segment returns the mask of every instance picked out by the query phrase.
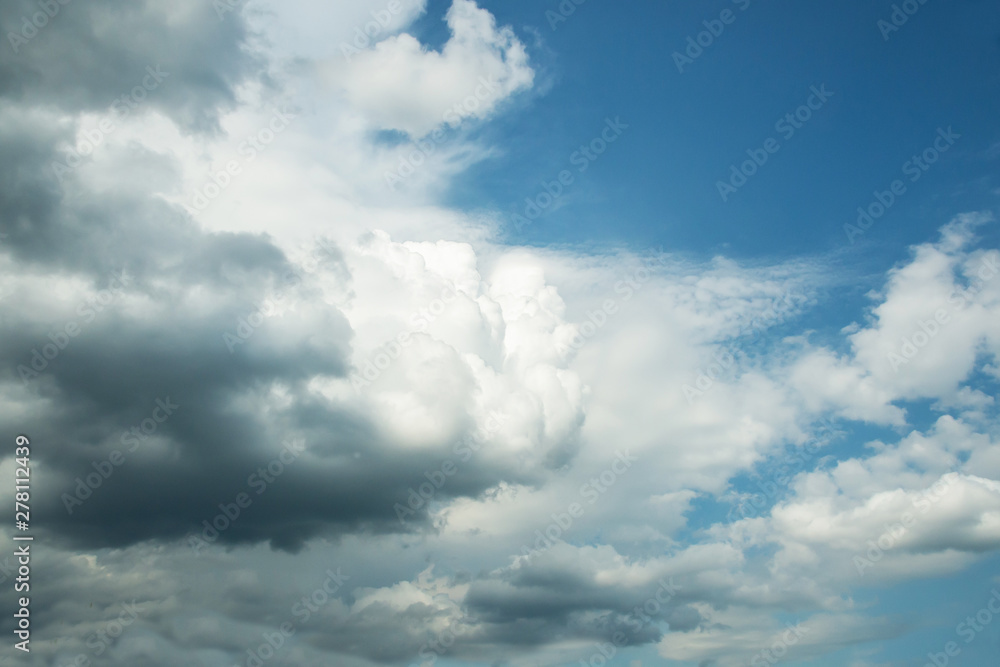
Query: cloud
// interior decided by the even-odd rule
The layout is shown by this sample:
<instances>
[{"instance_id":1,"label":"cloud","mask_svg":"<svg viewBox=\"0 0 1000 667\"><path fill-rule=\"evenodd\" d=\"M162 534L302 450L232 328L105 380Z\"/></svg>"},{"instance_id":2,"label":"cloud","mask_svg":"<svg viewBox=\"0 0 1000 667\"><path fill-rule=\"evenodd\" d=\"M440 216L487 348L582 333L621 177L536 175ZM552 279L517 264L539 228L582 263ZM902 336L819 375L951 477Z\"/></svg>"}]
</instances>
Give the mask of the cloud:
<instances>
[{"instance_id":1,"label":"cloud","mask_svg":"<svg viewBox=\"0 0 1000 667\"><path fill-rule=\"evenodd\" d=\"M874 641L885 641L902 635L908 628L893 619L868 617L852 614L820 614L784 626L762 619L748 622L737 618L738 610L715 614L711 617L712 627L697 634L675 634L667 636L659 647L660 655L664 658L730 667L736 667L756 662L762 664L784 660L805 660L833 652L842 648Z\"/></svg>"},{"instance_id":2,"label":"cloud","mask_svg":"<svg viewBox=\"0 0 1000 667\"><path fill-rule=\"evenodd\" d=\"M116 3L103 0L96 2L58 4L59 12L27 43L15 50L6 46L0 53L0 93L6 101L35 105L52 105L71 115L80 110L103 110L148 79L147 66L162 68L169 76L160 89L149 96L148 105L169 115L180 126L189 131L206 132L217 131L220 112L236 107L238 88L246 83L265 80L263 61L255 55L252 36L238 11L220 17L211 3L183 0L168 5L147 0L122 8ZM24 18L39 12L39 5L28 0L5 3L0 13L0 26L4 35L21 33Z\"/></svg>"},{"instance_id":3,"label":"cloud","mask_svg":"<svg viewBox=\"0 0 1000 667\"><path fill-rule=\"evenodd\" d=\"M850 337L858 363L898 397L905 398L931 397L951 398L979 361L977 354L995 355L998 349L996 319L1000 305L1000 255L995 251L970 251L976 228L991 221L988 215L965 215L941 229L941 241L915 247L912 261L891 272L883 300L872 312L873 324Z\"/></svg>"},{"instance_id":4,"label":"cloud","mask_svg":"<svg viewBox=\"0 0 1000 667\"><path fill-rule=\"evenodd\" d=\"M653 248L523 248L498 243L494 218L442 207L435 196L463 167L496 151L466 134L534 86L534 69L519 38L472 1L456 0L447 12L449 39L436 51L414 37L425 2L410 3L366 46L346 59L339 46L382 9L375 1L348 8L252 3L219 17L209 3L69 4L20 52L0 55L0 234L0 426L33 437L33 507L44 544L32 609L39 639L33 665L70 664L131 600L143 611L102 657L113 665L229 664L242 661L289 617L302 623L281 656L294 665L374 665L437 657L530 664L572 664L619 632L671 659L733 666L772 646L787 630L776 618L793 613L810 630L788 650L788 658L804 659L899 636L911 627L862 608L855 591L957 572L1000 550L1000 463L994 426L1000 290L990 271L996 252L978 241L986 215L962 215L879 280L862 322L826 322L821 337L803 332L854 276L830 277L830 260L818 257L748 264L724 257L698 258ZM411 147L374 130L396 130L414 140L445 128L447 140L402 189L387 190L383 177ZM832 418L842 429L879 427L877 436L833 438L783 481L765 476ZM116 96L127 94L160 62L170 76L86 152ZM775 487L753 518L722 521L727 504L757 482ZM266 128L276 109L295 118L251 159L239 147ZM338 567L351 578L303 620L295 613ZM241 169L206 207L191 204L233 159ZM0 10L3 27L14 30L31 4L20 2ZM555 521L561 534L529 558L524 551ZM80 164L55 172L72 151L87 153ZM561 528L572 502L586 509ZM314 85L318 68L337 86Z\"/></svg>"},{"instance_id":5,"label":"cloud","mask_svg":"<svg viewBox=\"0 0 1000 667\"><path fill-rule=\"evenodd\" d=\"M387 38L353 58L349 65L334 70L336 79L352 106L379 128L404 132L415 138L422 137L442 125L457 126L466 118L485 119L492 115L500 104L514 94L531 87L534 79L526 49L510 27L497 28L494 16L471 0L454 0L446 18L452 36L439 51L427 51L414 36L405 33Z\"/></svg>"}]
</instances>

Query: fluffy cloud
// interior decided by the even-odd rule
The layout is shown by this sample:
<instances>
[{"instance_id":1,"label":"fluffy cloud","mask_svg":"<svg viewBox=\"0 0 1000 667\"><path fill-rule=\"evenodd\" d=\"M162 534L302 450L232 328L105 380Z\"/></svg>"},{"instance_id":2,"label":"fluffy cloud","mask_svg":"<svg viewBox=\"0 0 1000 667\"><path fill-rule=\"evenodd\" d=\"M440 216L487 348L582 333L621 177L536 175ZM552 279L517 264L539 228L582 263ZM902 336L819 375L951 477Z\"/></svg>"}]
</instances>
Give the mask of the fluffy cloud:
<instances>
[{"instance_id":1,"label":"fluffy cloud","mask_svg":"<svg viewBox=\"0 0 1000 667\"><path fill-rule=\"evenodd\" d=\"M471 0L455 0L447 13L447 22L452 35L439 52L426 50L415 37L404 33L384 40L353 58L348 66L333 68L335 80L342 86L349 101L379 128L403 131L414 137L422 137L441 125L457 126L465 118L487 119L502 102L517 92L531 87L534 75L524 46L509 27L497 28L494 17Z\"/></svg>"},{"instance_id":2,"label":"fluffy cloud","mask_svg":"<svg viewBox=\"0 0 1000 667\"><path fill-rule=\"evenodd\" d=\"M995 250L970 251L976 228L991 221L986 215L969 215L960 217L942 229L940 241L915 247L912 261L890 273L883 300L872 312L873 325L850 336L858 364L900 398L952 398L977 365L983 361L981 354L996 358L1000 333L997 316L1000 311L1000 254Z\"/></svg>"}]
</instances>

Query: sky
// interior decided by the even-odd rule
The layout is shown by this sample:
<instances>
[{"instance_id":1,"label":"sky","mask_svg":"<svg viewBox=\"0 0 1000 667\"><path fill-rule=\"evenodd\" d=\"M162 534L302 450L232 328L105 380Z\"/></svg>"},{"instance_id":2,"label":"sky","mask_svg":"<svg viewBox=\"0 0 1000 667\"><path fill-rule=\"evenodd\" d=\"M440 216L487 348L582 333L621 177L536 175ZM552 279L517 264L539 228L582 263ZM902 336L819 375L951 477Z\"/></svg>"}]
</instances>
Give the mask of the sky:
<instances>
[{"instance_id":1,"label":"sky","mask_svg":"<svg viewBox=\"0 0 1000 667\"><path fill-rule=\"evenodd\" d=\"M808 3L725 0L691 3L488 0L131 0L11 0L0 7L0 413L0 503L14 508L22 435L30 442L31 579L19 592L14 517L1 528L2 666L399 667L461 666L908 667L993 664L1000 649L1000 233L1000 9L988 0ZM30 652L17 648L15 609L30 608Z\"/></svg>"}]
</instances>

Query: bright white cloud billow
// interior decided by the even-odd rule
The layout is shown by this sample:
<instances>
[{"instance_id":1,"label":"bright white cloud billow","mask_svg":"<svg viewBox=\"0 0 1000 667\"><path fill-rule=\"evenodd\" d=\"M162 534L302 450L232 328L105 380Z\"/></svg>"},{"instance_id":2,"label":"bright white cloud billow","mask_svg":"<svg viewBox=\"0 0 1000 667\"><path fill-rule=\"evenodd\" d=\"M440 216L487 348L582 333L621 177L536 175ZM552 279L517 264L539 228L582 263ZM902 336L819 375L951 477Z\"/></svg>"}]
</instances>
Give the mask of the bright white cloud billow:
<instances>
[{"instance_id":1,"label":"bright white cloud billow","mask_svg":"<svg viewBox=\"0 0 1000 667\"><path fill-rule=\"evenodd\" d=\"M400 130L418 139L440 126L457 126L465 118L488 118L502 102L516 92L530 88L534 77L525 48L510 27L497 27L494 16L471 0L456 0L448 11L447 22L451 35L440 51L427 50L415 37L405 33L387 39L353 57L348 65L331 65L334 78L343 89L349 102L380 129Z\"/></svg>"}]
</instances>

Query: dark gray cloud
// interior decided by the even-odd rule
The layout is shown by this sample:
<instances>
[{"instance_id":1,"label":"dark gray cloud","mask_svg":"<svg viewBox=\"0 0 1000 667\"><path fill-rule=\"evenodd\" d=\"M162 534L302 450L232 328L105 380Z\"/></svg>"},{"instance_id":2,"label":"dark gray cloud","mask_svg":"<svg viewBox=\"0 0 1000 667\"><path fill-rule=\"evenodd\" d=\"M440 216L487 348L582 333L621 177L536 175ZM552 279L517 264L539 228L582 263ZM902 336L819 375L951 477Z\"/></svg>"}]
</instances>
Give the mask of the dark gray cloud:
<instances>
[{"instance_id":1,"label":"dark gray cloud","mask_svg":"<svg viewBox=\"0 0 1000 667\"><path fill-rule=\"evenodd\" d=\"M306 386L316 376L345 377L352 332L342 313L312 297L308 281L287 282L298 271L265 236L201 233L182 212L152 199L107 196L47 209L51 238L46 242L12 228L8 252L28 265L41 263L47 271L85 278L96 289L112 288L110 305L74 300L42 319L31 314L36 292L11 295L0 341L3 380L47 402L45 410L13 422L10 414L0 418L8 428L25 430L46 445L37 456L51 469L35 509L43 525L82 547L123 546L150 539L175 540L199 529L240 493L257 494L251 475L274 459L289 437L306 442L306 453L287 468L217 540L227 544L269 542L277 548L299 549L309 537L352 530L408 531L426 520L427 506L419 507L402 525L394 508L451 454L452 438L430 452L408 453L394 448L365 417L318 399ZM476 495L495 484L504 473L479 461L464 468L438 496ZM229 349L223 334L234 334L259 303L281 291L290 310L265 319L247 340ZM148 440L125 439L130 429L149 419L160 398L180 405ZM92 493L79 484L117 454L126 460ZM277 386L289 396L288 408L261 410ZM51 361L39 355L62 336L68 345ZM74 225L82 209L91 212L96 224ZM71 322L82 332L67 341L63 334ZM331 258L331 273L346 275L337 258ZM116 284L124 268L129 284Z\"/></svg>"},{"instance_id":2,"label":"dark gray cloud","mask_svg":"<svg viewBox=\"0 0 1000 667\"><path fill-rule=\"evenodd\" d=\"M308 449L218 540L227 544L266 542L283 549L299 549L311 536L348 530L407 531L426 520L427 507L419 508L404 527L392 508L449 454L450 440L435 451L415 455L394 451L367 418L315 399L305 387L314 376L345 376L352 332L342 313L316 299L309 282L266 235L204 232L186 211L155 196L177 187L180 171L171 158L134 146L118 157L125 177L111 189L96 190L73 171L54 173L75 133L73 113L99 110L149 63L164 63L171 76L147 101L186 128L205 131L233 101L233 87L258 71L260 63L248 50L249 33L238 11L219 17L209 3L68 4L16 54L7 49L2 55L5 123L0 124L0 198L4 252L20 274L82 280L96 290L112 289L113 303L64 302L38 314L33 303L48 296L41 288L21 290L7 298L0 339L0 377L48 406L25 417L0 416L6 428L28 432L47 445L37 456L52 470L34 510L56 539L89 548L184 538L249 487L248 478L274 458L288 437L302 438ZM265 321L249 340L230 351L223 338L263 300L283 291L295 308ZM157 399L167 398L183 406L156 430L155 442L129 452L120 436L149 417ZM127 461L69 514L65 506L78 484L118 450ZM440 495L477 494L497 482L497 472L471 464ZM71 323L82 331L52 360L34 358ZM351 277L337 250L328 251L322 270L347 283ZM269 391L279 386L293 398L288 409L260 412ZM5 30L33 7L30 3L11 3L1 11Z\"/></svg>"},{"instance_id":3,"label":"dark gray cloud","mask_svg":"<svg viewBox=\"0 0 1000 667\"><path fill-rule=\"evenodd\" d=\"M157 195L178 190L182 171L173 158L137 145L107 148L120 175L110 187L96 187L66 162L83 112L102 112L147 80L140 113L157 110L186 132L216 133L220 116L236 104L236 87L253 79L271 86L240 11L219 16L208 1L118 3L76 1L62 6L28 42L0 50L0 222L5 277L20 286L4 299L0 330L0 384L21 396L23 410L0 410L0 430L32 434L35 465L44 472L35 483L32 508L37 534L48 550L35 561L41 576L32 594L37 636L60 639L39 644L33 664L68 665L81 655L115 665L189 664L202 651L239 661L290 614L305 591L302 584L282 588L219 564L198 536L246 555L256 544L299 555L324 538L432 533L426 503L400 523L395 507L454 455L453 444L477 431L473 418L460 418L449 436L430 448L400 449L367 414L323 398L308 386L317 377L346 377L355 334L343 313L323 300L316 279L335 280L348 292L352 276L343 255L331 246L315 274L304 274L267 234L209 232L186 211ZM629 615L645 592L597 585L592 572L549 564L502 572L452 576L452 583L472 582L459 610L418 602L403 608L379 601L353 609L360 592L345 588L288 647L288 665L322 665L334 654L341 665L403 664L427 649L444 622L461 634L449 657L485 660L566 640L603 641L622 630L634 645L658 640L660 623L636 623ZM480 456L461 466L435 498L477 497L503 481L534 484L540 472ZM224 339L266 300L279 300L282 306L233 347ZM2 33L17 32L38 6L25 0L0 7ZM674 604L658 619L686 630L701 620L690 607ZM552 468L566 463L577 445L575 433L553 446ZM128 607L141 610L118 638L99 640ZM252 501L235 518L223 516L244 497ZM289 461L286 443L302 444ZM53 358L43 352L48 345L60 348ZM91 298L103 289L109 303Z\"/></svg>"},{"instance_id":4,"label":"dark gray cloud","mask_svg":"<svg viewBox=\"0 0 1000 667\"><path fill-rule=\"evenodd\" d=\"M123 3L108 0L52 2L54 15L43 22L39 3L19 0L0 6L0 25L3 35L34 35L25 42L7 37L0 51L0 96L8 100L56 107L68 113L103 110L138 86L149 76L148 66L169 74L144 103L161 111L182 127L194 131L218 130L218 115L236 104L236 88L247 79L266 80L263 60L253 55L253 37L240 11L219 15L212 3L190 0L168 3L151 0ZM36 17L35 30L25 26L26 18L30 27L32 17Z\"/></svg>"},{"instance_id":5,"label":"dark gray cloud","mask_svg":"<svg viewBox=\"0 0 1000 667\"><path fill-rule=\"evenodd\" d=\"M607 641L617 633L622 633L630 646L659 641L666 626L672 631L690 631L704 623L700 615L688 602L705 598L706 590L692 591L692 582L668 577L625 586L600 580L601 566L574 548L562 544L473 581L463 603L470 613L488 625L494 642L518 645L546 645L555 637Z\"/></svg>"},{"instance_id":6,"label":"dark gray cloud","mask_svg":"<svg viewBox=\"0 0 1000 667\"><path fill-rule=\"evenodd\" d=\"M129 281L102 311L98 303L66 309L44 320L31 318L31 294L13 295L0 342L4 379L50 402L45 412L17 423L46 446L38 456L50 467L48 491L35 506L43 524L86 547L123 546L147 539L179 539L219 513L218 504L231 502L240 492L256 493L249 476L275 458L287 438L301 438L307 449L219 539L225 543L269 541L276 547L295 549L333 524L344 529L405 530L393 508L448 452L443 442L440 450L411 455L394 450L365 418L319 400L305 388L315 376L344 377L351 329L338 310L310 298L308 284L287 285L286 278L295 270L266 238L242 234L206 234L195 230L184 216L162 204L148 204L152 222L113 230L82 226L76 247L97 249L87 257L95 275L114 266L125 266ZM229 350L222 334L235 332L258 302L281 290L292 310L267 318L247 341ZM161 398L180 405L148 440L127 439L129 430L149 418ZM73 489L117 450L126 460L93 494ZM472 466L450 484L447 493L479 493L497 480ZM35 353L51 343L49 333L62 331L70 321L83 330L53 359L42 362ZM14 250L58 266L62 256L26 242ZM292 398L287 409L259 410L277 385ZM104 201L108 214L123 219L143 203ZM68 513L65 493L85 498ZM78 260L67 258L60 270L71 272ZM420 522L427 508L410 517L410 526ZM58 208L52 220L73 216ZM134 238L148 233L156 238L139 243ZM195 295L211 294L207 308ZM106 286L95 276L95 288Z\"/></svg>"},{"instance_id":7,"label":"dark gray cloud","mask_svg":"<svg viewBox=\"0 0 1000 667\"><path fill-rule=\"evenodd\" d=\"M293 464L219 541L226 544L268 542L279 548L299 549L308 537L347 530L410 531L426 521L428 506L419 507L402 525L394 508L450 456L453 442L475 430L472 423L433 450L415 454L394 450L368 418L316 398L305 386L315 376L345 377L353 333L340 311L316 298L315 286L266 235L206 232L183 210L156 197L179 179L170 158L136 148L123 157L131 177L112 190L94 191L73 172L60 181L50 169L72 126L49 123L47 113L33 107L1 129L0 192L4 208L2 248L21 274L80 279L97 291L110 288L114 299L108 305L79 299L50 304L43 316L32 306L49 295L29 283L4 301L8 314L0 324L0 378L49 402L46 411L5 425L50 443L39 456L52 468L48 490L35 509L58 536L88 547L123 546L147 539L180 539L219 513L218 505L248 490L248 477L274 457L285 439L296 436L307 443L306 463ZM69 515L64 496L116 450L124 450L120 435L149 417L157 399L166 397L182 406L156 433L162 448L122 453L128 461ZM479 494L504 478L526 480L535 473L506 470L476 459L452 478L437 498ZM238 323L279 292L291 309L265 321L247 342L228 347L222 334L238 332ZM293 399L283 411L235 408L242 399L265 404L267 392L280 385ZM320 271L349 287L350 274L340 253L328 244ZM81 331L54 360L37 358L54 334L58 339L71 323Z\"/></svg>"}]
</instances>

